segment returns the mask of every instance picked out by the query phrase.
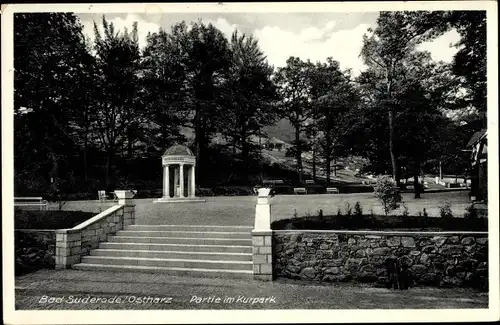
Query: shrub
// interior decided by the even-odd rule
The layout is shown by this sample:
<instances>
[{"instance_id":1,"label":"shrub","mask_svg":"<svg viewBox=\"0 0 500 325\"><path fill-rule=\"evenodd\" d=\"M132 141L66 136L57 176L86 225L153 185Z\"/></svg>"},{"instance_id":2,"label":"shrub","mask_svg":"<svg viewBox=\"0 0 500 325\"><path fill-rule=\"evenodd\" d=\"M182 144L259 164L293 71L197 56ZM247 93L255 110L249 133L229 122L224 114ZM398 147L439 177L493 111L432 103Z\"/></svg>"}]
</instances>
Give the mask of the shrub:
<instances>
[{"instance_id":1,"label":"shrub","mask_svg":"<svg viewBox=\"0 0 500 325\"><path fill-rule=\"evenodd\" d=\"M475 208L473 204L470 205L470 206L466 208L466 213L464 214L464 218L466 219L473 220L478 218L479 217L477 209Z\"/></svg>"},{"instance_id":2,"label":"shrub","mask_svg":"<svg viewBox=\"0 0 500 325\"><path fill-rule=\"evenodd\" d=\"M403 208L402 217L407 217L409 216L409 212L408 207L406 203L404 203L402 204Z\"/></svg>"},{"instance_id":3,"label":"shrub","mask_svg":"<svg viewBox=\"0 0 500 325\"><path fill-rule=\"evenodd\" d=\"M370 216L374 217L372 216L374 216L374 212L373 208L370 208Z\"/></svg>"},{"instance_id":4,"label":"shrub","mask_svg":"<svg viewBox=\"0 0 500 325\"><path fill-rule=\"evenodd\" d=\"M362 208L359 202L360 201L357 201L354 207L354 212L355 216L361 217L363 214Z\"/></svg>"},{"instance_id":5,"label":"shrub","mask_svg":"<svg viewBox=\"0 0 500 325\"><path fill-rule=\"evenodd\" d=\"M338 217L342 216L342 213L340 207L338 207L337 211L337 215Z\"/></svg>"},{"instance_id":6,"label":"shrub","mask_svg":"<svg viewBox=\"0 0 500 325\"><path fill-rule=\"evenodd\" d=\"M293 218L298 218L298 215L296 209L294 209Z\"/></svg>"},{"instance_id":7,"label":"shrub","mask_svg":"<svg viewBox=\"0 0 500 325\"><path fill-rule=\"evenodd\" d=\"M399 189L394 181L390 177L386 176L382 176L377 178L377 182L374 189L374 194L382 204L386 217L389 212L398 208L401 201L401 194Z\"/></svg>"},{"instance_id":8,"label":"shrub","mask_svg":"<svg viewBox=\"0 0 500 325\"><path fill-rule=\"evenodd\" d=\"M352 208L348 202L346 205L346 216L351 216L352 214Z\"/></svg>"},{"instance_id":9,"label":"shrub","mask_svg":"<svg viewBox=\"0 0 500 325\"><path fill-rule=\"evenodd\" d=\"M318 219L322 221L323 221L324 217L323 210L321 209L319 209L317 215L318 213Z\"/></svg>"},{"instance_id":10,"label":"shrub","mask_svg":"<svg viewBox=\"0 0 500 325\"><path fill-rule=\"evenodd\" d=\"M441 218L449 219L453 218L453 214L451 210L451 204L447 202L442 206L439 206L440 214Z\"/></svg>"},{"instance_id":11,"label":"shrub","mask_svg":"<svg viewBox=\"0 0 500 325\"><path fill-rule=\"evenodd\" d=\"M426 217L427 219L428 215L428 214L425 208L423 208L423 217Z\"/></svg>"}]
</instances>

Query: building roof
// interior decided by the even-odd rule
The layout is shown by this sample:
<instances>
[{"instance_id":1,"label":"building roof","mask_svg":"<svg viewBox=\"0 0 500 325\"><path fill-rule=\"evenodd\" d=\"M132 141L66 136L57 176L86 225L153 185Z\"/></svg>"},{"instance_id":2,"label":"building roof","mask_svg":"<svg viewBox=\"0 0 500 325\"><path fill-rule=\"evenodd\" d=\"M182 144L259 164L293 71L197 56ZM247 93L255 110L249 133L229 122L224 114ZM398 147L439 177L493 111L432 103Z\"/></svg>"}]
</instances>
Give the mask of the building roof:
<instances>
[{"instance_id":1,"label":"building roof","mask_svg":"<svg viewBox=\"0 0 500 325\"><path fill-rule=\"evenodd\" d=\"M174 145L170 147L164 152L164 156L168 156L167 155L171 156L175 155L178 156L194 156L193 152L187 147L182 145Z\"/></svg>"},{"instance_id":2,"label":"building roof","mask_svg":"<svg viewBox=\"0 0 500 325\"><path fill-rule=\"evenodd\" d=\"M478 131L473 134L471 138L467 144L467 147L470 147L474 145L486 134L487 130L488 129L483 129L479 131Z\"/></svg>"}]
</instances>

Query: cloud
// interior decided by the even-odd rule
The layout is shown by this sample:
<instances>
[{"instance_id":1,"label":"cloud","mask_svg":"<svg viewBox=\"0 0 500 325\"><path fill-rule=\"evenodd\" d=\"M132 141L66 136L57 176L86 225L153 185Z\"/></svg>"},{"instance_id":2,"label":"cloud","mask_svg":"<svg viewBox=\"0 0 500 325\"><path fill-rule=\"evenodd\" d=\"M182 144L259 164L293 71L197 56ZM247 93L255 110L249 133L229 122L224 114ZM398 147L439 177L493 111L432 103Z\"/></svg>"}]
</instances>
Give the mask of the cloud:
<instances>
[{"instance_id":1,"label":"cloud","mask_svg":"<svg viewBox=\"0 0 500 325\"><path fill-rule=\"evenodd\" d=\"M302 28L296 28L292 31L288 27L272 25L264 25L249 31L249 25L243 21L237 24L231 23L224 17L215 17L204 21L206 23L211 23L224 33L229 40L235 29L245 32L251 32L258 40L261 48L267 56L269 63L277 67L285 65L287 59L291 56L299 57L303 60L320 61L325 61L327 57L332 57L339 62L342 69L352 69L355 76L366 68L359 56L362 46L362 36L374 22L358 24L351 28L338 29L343 23L334 19L329 21L324 20L322 25L309 25ZM460 36L455 29L446 33L432 41L423 43L417 49L429 51L434 60L450 62L458 49L450 46L458 41ZM110 20L115 25L115 29L123 32L125 26L130 31L134 21L138 21L139 44L142 49L146 43L146 36L148 32L157 32L161 26L157 23L149 21L138 15L131 14L121 17L114 17ZM94 40L93 20L87 19L82 21L85 33ZM96 21L102 32L101 18L97 17Z\"/></svg>"},{"instance_id":2,"label":"cloud","mask_svg":"<svg viewBox=\"0 0 500 325\"><path fill-rule=\"evenodd\" d=\"M117 31L124 32L125 28L130 32L131 32L134 21L138 23L138 35L139 45L142 49L146 44L146 37L149 32L153 33L159 31L160 25L152 22L147 21L140 17L136 15L132 14L127 14L124 18L118 17L110 19L109 18L109 22L112 22L115 28L115 32ZM83 32L93 40L95 38L93 26L93 21L83 21ZM102 20L100 19L95 19L97 24L100 32L103 33Z\"/></svg>"},{"instance_id":3,"label":"cloud","mask_svg":"<svg viewBox=\"0 0 500 325\"><path fill-rule=\"evenodd\" d=\"M345 29L334 32L330 31L337 25L335 21L327 22L322 28L314 27L308 27L301 30L297 33L284 30L276 26L266 26L261 29L256 29L254 32L255 37L259 40L259 45L266 54L270 63L276 66L284 66L288 57L293 56L299 57L303 60L320 61L325 61L327 57L332 57L339 62L342 69L353 69L354 74L357 74L364 69L364 65L359 55L362 45L362 36L367 30L370 25L366 24L360 24L352 29Z\"/></svg>"},{"instance_id":4,"label":"cloud","mask_svg":"<svg viewBox=\"0 0 500 325\"><path fill-rule=\"evenodd\" d=\"M459 41L461 37L455 28L445 33L432 41L421 43L417 48L418 50L425 51L429 51L433 60L438 61L451 62L453 57L459 49L452 46Z\"/></svg>"},{"instance_id":5,"label":"cloud","mask_svg":"<svg viewBox=\"0 0 500 325\"><path fill-rule=\"evenodd\" d=\"M217 18L217 20L208 20L207 19L206 24L210 23L220 30L225 35L228 40L230 40L234 30L238 28L238 25L229 23L226 19L222 18Z\"/></svg>"}]
</instances>

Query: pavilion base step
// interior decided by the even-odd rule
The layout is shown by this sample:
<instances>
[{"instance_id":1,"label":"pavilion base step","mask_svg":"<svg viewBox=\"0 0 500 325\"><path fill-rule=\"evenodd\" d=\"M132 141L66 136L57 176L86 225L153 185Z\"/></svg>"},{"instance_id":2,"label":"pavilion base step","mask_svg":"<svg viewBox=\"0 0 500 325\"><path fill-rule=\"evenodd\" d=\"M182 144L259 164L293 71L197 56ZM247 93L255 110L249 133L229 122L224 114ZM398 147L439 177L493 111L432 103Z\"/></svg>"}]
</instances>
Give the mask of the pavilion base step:
<instances>
[{"instance_id":1,"label":"pavilion base step","mask_svg":"<svg viewBox=\"0 0 500 325\"><path fill-rule=\"evenodd\" d=\"M133 265L112 265L100 264L80 263L72 266L72 268L77 270L98 271L110 271L135 272L154 273L171 275L176 276L208 277L245 279L253 279L253 271L249 270L238 270L216 269L190 268L166 267L141 266Z\"/></svg>"},{"instance_id":2,"label":"pavilion base step","mask_svg":"<svg viewBox=\"0 0 500 325\"><path fill-rule=\"evenodd\" d=\"M178 197L174 197L176 198L159 198L154 200L153 203L203 203L207 201L204 199L194 197L188 197L184 198Z\"/></svg>"}]
</instances>

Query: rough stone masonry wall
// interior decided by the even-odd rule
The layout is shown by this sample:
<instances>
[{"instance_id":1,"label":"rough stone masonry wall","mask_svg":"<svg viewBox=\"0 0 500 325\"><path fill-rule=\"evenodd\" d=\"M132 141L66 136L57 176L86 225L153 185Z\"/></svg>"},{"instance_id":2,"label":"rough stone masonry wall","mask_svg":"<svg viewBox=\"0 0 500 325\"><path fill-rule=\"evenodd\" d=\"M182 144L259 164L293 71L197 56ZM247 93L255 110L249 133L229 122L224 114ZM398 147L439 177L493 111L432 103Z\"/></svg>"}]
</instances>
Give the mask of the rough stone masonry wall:
<instances>
[{"instance_id":1,"label":"rough stone masonry wall","mask_svg":"<svg viewBox=\"0 0 500 325\"><path fill-rule=\"evenodd\" d=\"M327 281L354 281L374 283L383 287L388 281L385 260L390 257L400 258L407 264L414 275L414 285L449 286L469 286L483 288L488 287L488 238L486 233L400 233L325 232L274 231L273 238L275 251L273 268L276 276L308 280Z\"/></svg>"},{"instance_id":2,"label":"rough stone masonry wall","mask_svg":"<svg viewBox=\"0 0 500 325\"><path fill-rule=\"evenodd\" d=\"M66 229L56 230L56 268L68 268L72 265L80 262L81 256L88 255L91 250L97 248L100 242L107 240L108 235L113 235L119 230L128 225L134 224L135 216L135 205L115 205L92 218L70 229Z\"/></svg>"}]
</instances>

